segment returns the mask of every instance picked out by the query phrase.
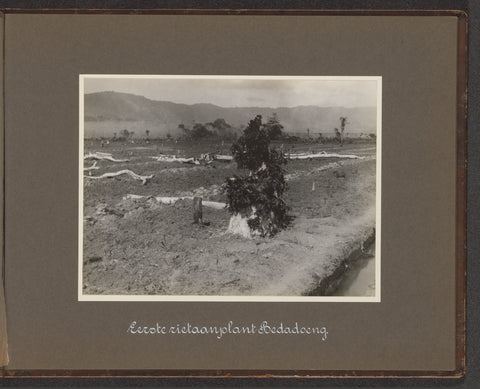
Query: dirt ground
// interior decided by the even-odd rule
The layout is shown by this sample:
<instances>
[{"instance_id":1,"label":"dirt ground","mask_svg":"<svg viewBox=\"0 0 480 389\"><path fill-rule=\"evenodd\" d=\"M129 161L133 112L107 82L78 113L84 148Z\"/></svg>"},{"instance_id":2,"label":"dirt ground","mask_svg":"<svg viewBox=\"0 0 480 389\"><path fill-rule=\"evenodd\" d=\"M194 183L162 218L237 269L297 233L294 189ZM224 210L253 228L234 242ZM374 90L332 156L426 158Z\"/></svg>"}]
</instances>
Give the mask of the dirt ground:
<instances>
[{"instance_id":1,"label":"dirt ground","mask_svg":"<svg viewBox=\"0 0 480 389\"><path fill-rule=\"evenodd\" d=\"M113 142L101 148L99 142L85 141L85 153L98 151L111 153L117 159L129 158L128 162L98 161L99 169L84 173L94 176L126 169L142 175L155 175L146 185L127 176L96 180L84 178L84 217L83 294L210 295L253 295L257 296L304 295L314 290L321 280L333 273L341 261L373 234L375 225L375 144L353 144L342 147L317 144L295 144L294 151L324 151L362 156L363 159L328 158L290 161L286 166L289 189L284 196L294 218L290 227L272 238L246 239L226 232L230 216L227 210L203 207L205 226L193 224L192 200L181 200L172 205L161 204L151 197L134 200L124 198L128 194L151 196L202 196L204 200L225 201L220 187L226 178L239 173L234 163L215 162L207 166L189 165L176 162L158 162L151 158L162 153L188 157L211 150L212 145L197 145L150 143L125 144ZM227 153L228 147L217 145L220 151ZM85 167L92 166L92 161L85 161Z\"/></svg>"}]
</instances>

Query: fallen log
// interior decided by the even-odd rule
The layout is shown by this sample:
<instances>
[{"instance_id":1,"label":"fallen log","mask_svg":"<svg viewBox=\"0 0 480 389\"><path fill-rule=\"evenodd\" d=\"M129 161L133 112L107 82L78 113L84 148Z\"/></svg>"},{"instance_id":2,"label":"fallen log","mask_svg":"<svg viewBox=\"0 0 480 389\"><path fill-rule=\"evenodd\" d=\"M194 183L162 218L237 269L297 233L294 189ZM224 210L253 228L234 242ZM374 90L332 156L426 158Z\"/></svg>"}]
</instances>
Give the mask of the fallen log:
<instances>
[{"instance_id":1,"label":"fallen log","mask_svg":"<svg viewBox=\"0 0 480 389\"><path fill-rule=\"evenodd\" d=\"M174 155L172 156L164 155L160 155L162 156L150 157L156 160L158 162L176 162L187 163L196 165L200 165L200 163L197 159L193 157L187 158L178 158Z\"/></svg>"},{"instance_id":2,"label":"fallen log","mask_svg":"<svg viewBox=\"0 0 480 389\"><path fill-rule=\"evenodd\" d=\"M289 154L287 155L288 159L296 159L301 160L305 159L324 158L335 158L356 159L364 159L365 157L354 155L341 154L333 153L327 153L323 151L322 152L316 153L307 153Z\"/></svg>"},{"instance_id":3,"label":"fallen log","mask_svg":"<svg viewBox=\"0 0 480 389\"><path fill-rule=\"evenodd\" d=\"M141 181L144 186L149 180L153 178L153 175L146 176L142 176L135 173L129 170L120 170L122 171L107 173L102 174L104 175L98 176L85 176L86 178L95 179L111 178L122 175L128 175L133 178L137 180Z\"/></svg>"},{"instance_id":4,"label":"fallen log","mask_svg":"<svg viewBox=\"0 0 480 389\"><path fill-rule=\"evenodd\" d=\"M214 160L221 161L223 161L228 162L233 160L233 156L225 155L214 155Z\"/></svg>"},{"instance_id":5,"label":"fallen log","mask_svg":"<svg viewBox=\"0 0 480 389\"><path fill-rule=\"evenodd\" d=\"M84 168L84 171L88 171L100 169L97 165L97 161L94 161L93 165L89 167Z\"/></svg>"},{"instance_id":6,"label":"fallen log","mask_svg":"<svg viewBox=\"0 0 480 389\"><path fill-rule=\"evenodd\" d=\"M162 204L171 205L175 204L178 200L192 200L195 198L192 196L170 197L158 196L153 198ZM221 202L207 201L202 201L202 206L210 208L219 209L226 209L226 204ZM133 200L143 199L148 197L152 198L152 196L145 196L132 194L128 194L123 197L124 200L132 199Z\"/></svg>"},{"instance_id":7,"label":"fallen log","mask_svg":"<svg viewBox=\"0 0 480 389\"><path fill-rule=\"evenodd\" d=\"M125 196L123 196L123 200L135 200L139 199L148 198L148 197L152 198L152 196L146 196L140 195L128 194Z\"/></svg>"},{"instance_id":8,"label":"fallen log","mask_svg":"<svg viewBox=\"0 0 480 389\"><path fill-rule=\"evenodd\" d=\"M229 162L233 160L233 156L225 155L219 155L212 153L207 153L205 154L201 154L200 159L193 157L186 158L178 157L170 155L163 155L151 157L152 158L159 162L174 162L189 163L197 165L201 165L200 160L206 163L210 163L213 161Z\"/></svg>"},{"instance_id":9,"label":"fallen log","mask_svg":"<svg viewBox=\"0 0 480 389\"><path fill-rule=\"evenodd\" d=\"M157 196L159 197L155 197L156 201L157 201L164 204L172 205L176 203L177 201L182 200L193 200L194 198L193 196L173 197L167 197ZM224 209L226 206L226 204L221 202L207 201L202 201L202 206L217 209Z\"/></svg>"},{"instance_id":10,"label":"fallen log","mask_svg":"<svg viewBox=\"0 0 480 389\"><path fill-rule=\"evenodd\" d=\"M189 158L184 161L181 162L186 163L197 165L200 165L200 163L197 159L193 158Z\"/></svg>"},{"instance_id":11,"label":"fallen log","mask_svg":"<svg viewBox=\"0 0 480 389\"><path fill-rule=\"evenodd\" d=\"M193 197L154 197L156 201L160 202L160 203L168 205L172 205L176 203L177 201L182 200L189 199L193 199Z\"/></svg>"},{"instance_id":12,"label":"fallen log","mask_svg":"<svg viewBox=\"0 0 480 389\"><path fill-rule=\"evenodd\" d=\"M203 201L203 206L216 209L225 209L226 207L226 203L210 201Z\"/></svg>"},{"instance_id":13,"label":"fallen log","mask_svg":"<svg viewBox=\"0 0 480 389\"><path fill-rule=\"evenodd\" d=\"M108 153L105 153L98 152L94 153L90 153L84 156L84 160L90 160L88 159L99 160L107 160L113 162L127 162L130 160L126 159L121 159L123 160L113 158L112 154Z\"/></svg>"}]
</instances>

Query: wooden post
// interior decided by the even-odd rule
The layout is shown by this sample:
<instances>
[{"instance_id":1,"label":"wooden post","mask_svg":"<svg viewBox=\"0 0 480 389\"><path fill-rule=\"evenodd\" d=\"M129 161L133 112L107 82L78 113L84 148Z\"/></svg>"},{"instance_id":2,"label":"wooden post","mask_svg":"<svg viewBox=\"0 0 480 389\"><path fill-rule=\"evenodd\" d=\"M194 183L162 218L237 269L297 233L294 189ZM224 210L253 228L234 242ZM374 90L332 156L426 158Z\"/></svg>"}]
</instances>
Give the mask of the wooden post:
<instances>
[{"instance_id":1,"label":"wooden post","mask_svg":"<svg viewBox=\"0 0 480 389\"><path fill-rule=\"evenodd\" d=\"M193 200L193 211L194 223L197 224L203 224L202 205L202 198L200 197L194 197Z\"/></svg>"}]
</instances>

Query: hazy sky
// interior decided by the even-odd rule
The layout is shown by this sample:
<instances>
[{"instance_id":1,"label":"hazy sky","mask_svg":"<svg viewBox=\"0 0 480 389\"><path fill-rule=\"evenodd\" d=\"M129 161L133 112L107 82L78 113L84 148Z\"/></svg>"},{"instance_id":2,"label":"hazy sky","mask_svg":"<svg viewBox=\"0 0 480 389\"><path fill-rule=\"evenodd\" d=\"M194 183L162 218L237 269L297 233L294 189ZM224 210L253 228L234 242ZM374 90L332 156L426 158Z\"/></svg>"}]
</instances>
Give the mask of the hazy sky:
<instances>
[{"instance_id":1,"label":"hazy sky","mask_svg":"<svg viewBox=\"0 0 480 389\"><path fill-rule=\"evenodd\" d=\"M86 77L84 81L84 93L90 93L104 91L115 91L141 95L153 100L171 101L177 103L191 104L200 103L209 103L224 107L240 107L251 106L276 108L281 107L290 107L302 105L357 107L377 107L377 80L324 80L284 79L280 80L264 79L211 79L135 78L92 78Z\"/></svg>"}]
</instances>

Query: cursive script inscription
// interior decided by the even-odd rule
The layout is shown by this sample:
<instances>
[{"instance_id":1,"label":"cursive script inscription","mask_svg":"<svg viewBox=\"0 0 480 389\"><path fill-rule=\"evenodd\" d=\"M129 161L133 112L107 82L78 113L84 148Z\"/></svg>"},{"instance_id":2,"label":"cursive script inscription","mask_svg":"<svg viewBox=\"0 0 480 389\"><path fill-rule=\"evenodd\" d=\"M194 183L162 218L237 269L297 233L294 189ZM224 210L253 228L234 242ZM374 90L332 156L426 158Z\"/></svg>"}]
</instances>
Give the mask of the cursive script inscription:
<instances>
[{"instance_id":1,"label":"cursive script inscription","mask_svg":"<svg viewBox=\"0 0 480 389\"><path fill-rule=\"evenodd\" d=\"M177 323L173 325L162 325L158 322L153 325L149 325L137 324L137 321L132 321L126 332L135 335L214 335L218 340L227 335L251 335L255 334L262 335L295 335L320 336L322 341L327 340L328 332L326 327L303 326L296 322L289 324L281 322L274 325L267 322L263 321L258 325L251 323L247 325L237 325L232 321L220 326L216 325L196 325L188 322L183 324Z\"/></svg>"}]
</instances>

